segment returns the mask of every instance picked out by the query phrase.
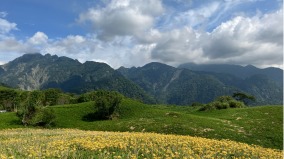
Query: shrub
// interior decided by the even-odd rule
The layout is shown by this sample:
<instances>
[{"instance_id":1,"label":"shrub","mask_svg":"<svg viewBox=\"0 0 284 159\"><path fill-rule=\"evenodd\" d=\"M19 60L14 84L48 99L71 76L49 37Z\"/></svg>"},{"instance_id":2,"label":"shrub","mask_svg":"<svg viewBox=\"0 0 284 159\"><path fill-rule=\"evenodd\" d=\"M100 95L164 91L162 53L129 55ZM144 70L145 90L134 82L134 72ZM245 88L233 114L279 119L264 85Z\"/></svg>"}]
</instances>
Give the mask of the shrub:
<instances>
[{"instance_id":1,"label":"shrub","mask_svg":"<svg viewBox=\"0 0 284 159\"><path fill-rule=\"evenodd\" d=\"M218 97L215 101L218 101L223 103L224 102L230 102L228 101L234 100L234 98L230 96L222 96Z\"/></svg>"},{"instance_id":2,"label":"shrub","mask_svg":"<svg viewBox=\"0 0 284 159\"><path fill-rule=\"evenodd\" d=\"M41 126L46 127L55 125L55 115L53 110L45 107L40 106L36 106L33 104L28 102L24 107L17 112L17 116L21 119L23 125L28 126L28 125L33 126Z\"/></svg>"},{"instance_id":3,"label":"shrub","mask_svg":"<svg viewBox=\"0 0 284 159\"><path fill-rule=\"evenodd\" d=\"M18 110L16 115L21 119L23 125L28 126L26 125L30 125L30 122L33 117L34 116L36 111L36 107L33 103L29 102L26 102L24 106L19 110Z\"/></svg>"},{"instance_id":4,"label":"shrub","mask_svg":"<svg viewBox=\"0 0 284 159\"><path fill-rule=\"evenodd\" d=\"M210 102L212 103L209 103L205 105L198 110L202 111L211 110L216 110L216 105L215 107L216 103L214 102Z\"/></svg>"},{"instance_id":5,"label":"shrub","mask_svg":"<svg viewBox=\"0 0 284 159\"><path fill-rule=\"evenodd\" d=\"M8 111L14 111L15 107L16 103L17 105L16 99L18 95L18 93L14 90L10 89L6 89L4 90L0 90L0 103L5 110Z\"/></svg>"},{"instance_id":6,"label":"shrub","mask_svg":"<svg viewBox=\"0 0 284 159\"><path fill-rule=\"evenodd\" d=\"M99 95L100 97L100 94L106 94L102 92L106 92L108 91L104 91L100 90L102 91L94 91L85 93L80 95L78 98L77 102L80 103L94 101L98 98Z\"/></svg>"},{"instance_id":7,"label":"shrub","mask_svg":"<svg viewBox=\"0 0 284 159\"><path fill-rule=\"evenodd\" d=\"M220 109L237 108L241 108L245 107L244 103L240 101L235 100L235 99L230 96L221 96L219 97L214 101L210 103L207 104L198 110L202 111L211 110Z\"/></svg>"},{"instance_id":8,"label":"shrub","mask_svg":"<svg viewBox=\"0 0 284 159\"><path fill-rule=\"evenodd\" d=\"M231 100L229 103L231 108L241 108L245 107L245 104L243 102L234 100Z\"/></svg>"},{"instance_id":9,"label":"shrub","mask_svg":"<svg viewBox=\"0 0 284 159\"><path fill-rule=\"evenodd\" d=\"M227 102L216 102L215 108L216 107L218 109L225 109L230 108L230 104Z\"/></svg>"},{"instance_id":10,"label":"shrub","mask_svg":"<svg viewBox=\"0 0 284 159\"><path fill-rule=\"evenodd\" d=\"M48 88L50 89L47 89L43 91L44 93L45 98L44 101L45 104L43 105L50 105L50 106L58 104L57 103L57 101L59 97L62 92L60 89L52 88Z\"/></svg>"},{"instance_id":11,"label":"shrub","mask_svg":"<svg viewBox=\"0 0 284 159\"><path fill-rule=\"evenodd\" d=\"M95 107L97 110L97 114L99 119L112 119L118 116L119 115L118 112L119 106L123 97L122 95L116 92L98 91L96 97L95 103Z\"/></svg>"},{"instance_id":12,"label":"shrub","mask_svg":"<svg viewBox=\"0 0 284 159\"><path fill-rule=\"evenodd\" d=\"M40 126L47 127L54 126L55 124L55 116L54 111L55 110L44 107L38 107L36 112L30 123L30 125L35 126Z\"/></svg>"}]
</instances>

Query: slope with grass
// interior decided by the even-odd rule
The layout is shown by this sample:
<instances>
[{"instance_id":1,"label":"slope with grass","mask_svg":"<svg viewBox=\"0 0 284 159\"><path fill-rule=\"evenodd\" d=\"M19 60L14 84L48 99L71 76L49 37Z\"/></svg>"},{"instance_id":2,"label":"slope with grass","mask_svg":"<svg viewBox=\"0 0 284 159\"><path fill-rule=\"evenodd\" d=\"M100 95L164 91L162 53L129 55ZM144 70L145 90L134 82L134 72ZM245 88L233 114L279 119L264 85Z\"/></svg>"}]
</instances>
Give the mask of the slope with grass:
<instances>
[{"instance_id":1,"label":"slope with grass","mask_svg":"<svg viewBox=\"0 0 284 159\"><path fill-rule=\"evenodd\" d=\"M124 99L120 108L120 115L119 119L113 120L96 121L92 120L91 115L94 111L94 103L92 102L78 104L57 106L52 107L56 113L57 119L57 128L73 128L85 130L110 131L153 132L167 134L172 134L187 135L218 139L228 139L245 143L258 145L269 148L283 149L283 140L282 136L283 132L283 107L279 106L264 106L260 107L236 109L218 110L203 112L199 112L197 107L175 106L153 105L148 105L129 99ZM0 122L0 127L1 129L9 127L17 127L17 123L14 113L8 113L4 114L0 114L0 121L6 118L5 122Z\"/></svg>"}]
</instances>

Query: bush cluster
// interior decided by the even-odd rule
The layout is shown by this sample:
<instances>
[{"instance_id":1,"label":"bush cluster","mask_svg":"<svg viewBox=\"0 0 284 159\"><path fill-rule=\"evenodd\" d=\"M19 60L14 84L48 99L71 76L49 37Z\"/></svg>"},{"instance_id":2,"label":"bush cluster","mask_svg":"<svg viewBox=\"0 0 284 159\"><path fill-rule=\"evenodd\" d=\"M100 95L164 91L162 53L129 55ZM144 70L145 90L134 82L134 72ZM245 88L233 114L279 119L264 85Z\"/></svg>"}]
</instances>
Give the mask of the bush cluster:
<instances>
[{"instance_id":1,"label":"bush cluster","mask_svg":"<svg viewBox=\"0 0 284 159\"><path fill-rule=\"evenodd\" d=\"M17 115L21 120L24 125L37 126L50 126L54 125L55 121L55 116L53 110L48 106L58 105L71 104L94 101L94 109L95 113L90 113L96 116L90 118L94 118L102 120L117 118L119 115L118 111L119 105L123 97L124 96L116 92L108 91L94 91L79 95L74 95L61 92L62 91L58 89L52 88L45 90L24 91L8 88L0 89L0 110L13 111L17 113Z\"/></svg>"},{"instance_id":2,"label":"bush cluster","mask_svg":"<svg viewBox=\"0 0 284 159\"><path fill-rule=\"evenodd\" d=\"M101 91L97 91L99 92L96 92L95 104L96 114L97 114L97 118L102 120L107 119L113 119L118 117L119 115L119 106L123 97L122 95L116 92Z\"/></svg>"},{"instance_id":3,"label":"bush cluster","mask_svg":"<svg viewBox=\"0 0 284 159\"><path fill-rule=\"evenodd\" d=\"M56 117L54 112L53 109L42 106L37 106L34 104L30 102L28 102L23 108L18 111L17 110L17 115L21 120L23 125L28 126L38 126L47 127L54 126L55 124L55 117Z\"/></svg>"},{"instance_id":4,"label":"bush cluster","mask_svg":"<svg viewBox=\"0 0 284 159\"><path fill-rule=\"evenodd\" d=\"M24 107L24 103L25 103L29 102L38 106L49 106L67 104L76 103L77 101L76 97L75 97L70 94L66 94L62 92L58 89L50 88L51 89L41 90L43 91L38 90L30 91L22 91L14 89L4 89L0 90L0 109L3 109L7 111L12 111L16 112L23 107Z\"/></svg>"},{"instance_id":5,"label":"bush cluster","mask_svg":"<svg viewBox=\"0 0 284 159\"><path fill-rule=\"evenodd\" d=\"M235 100L233 97L229 96L221 96L219 97L215 100L212 102L207 104L200 108L202 109L199 110L203 111L210 110L222 109L235 108L241 108L245 107L245 104L243 102Z\"/></svg>"}]
</instances>

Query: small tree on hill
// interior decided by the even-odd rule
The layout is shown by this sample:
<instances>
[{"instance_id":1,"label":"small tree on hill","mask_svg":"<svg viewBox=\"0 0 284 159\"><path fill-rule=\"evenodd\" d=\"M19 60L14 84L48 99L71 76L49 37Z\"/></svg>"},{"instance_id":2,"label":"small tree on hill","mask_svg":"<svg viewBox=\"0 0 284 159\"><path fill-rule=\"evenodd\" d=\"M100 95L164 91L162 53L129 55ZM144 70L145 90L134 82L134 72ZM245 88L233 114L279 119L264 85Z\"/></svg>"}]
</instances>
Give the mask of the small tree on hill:
<instances>
[{"instance_id":1,"label":"small tree on hill","mask_svg":"<svg viewBox=\"0 0 284 159\"><path fill-rule=\"evenodd\" d=\"M25 104L18 112L17 110L17 115L21 120L23 125L28 126L40 126L47 127L55 125L55 115L53 110L49 108L41 106L36 106L34 102L27 101Z\"/></svg>"},{"instance_id":2,"label":"small tree on hill","mask_svg":"<svg viewBox=\"0 0 284 159\"><path fill-rule=\"evenodd\" d=\"M98 91L96 94L95 107L97 110L97 114L99 119L113 119L113 118L118 116L118 112L119 106L123 97L122 95L116 92Z\"/></svg>"},{"instance_id":3,"label":"small tree on hill","mask_svg":"<svg viewBox=\"0 0 284 159\"><path fill-rule=\"evenodd\" d=\"M0 90L0 105L2 105L3 109L7 110L8 111L13 111L17 108L15 108L17 104L18 104L16 100L18 96L18 94L15 90L11 89L3 89L5 90Z\"/></svg>"},{"instance_id":4,"label":"small tree on hill","mask_svg":"<svg viewBox=\"0 0 284 159\"><path fill-rule=\"evenodd\" d=\"M45 96L44 105L50 105L50 106L58 104L57 103L57 101L59 97L62 92L60 89L52 88L48 89L43 91Z\"/></svg>"},{"instance_id":5,"label":"small tree on hill","mask_svg":"<svg viewBox=\"0 0 284 159\"><path fill-rule=\"evenodd\" d=\"M239 101L241 101L246 105L248 105L248 102L251 101L255 101L256 100L254 96L244 93L238 92L236 93L235 93L231 96L234 98Z\"/></svg>"}]
</instances>

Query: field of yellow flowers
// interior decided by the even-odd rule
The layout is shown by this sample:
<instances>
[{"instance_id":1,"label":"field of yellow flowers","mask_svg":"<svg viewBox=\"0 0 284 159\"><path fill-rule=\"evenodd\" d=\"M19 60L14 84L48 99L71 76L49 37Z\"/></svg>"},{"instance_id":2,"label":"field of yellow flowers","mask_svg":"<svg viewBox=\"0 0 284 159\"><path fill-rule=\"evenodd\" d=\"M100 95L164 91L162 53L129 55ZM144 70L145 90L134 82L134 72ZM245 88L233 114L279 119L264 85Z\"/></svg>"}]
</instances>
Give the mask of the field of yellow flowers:
<instances>
[{"instance_id":1,"label":"field of yellow flowers","mask_svg":"<svg viewBox=\"0 0 284 159\"><path fill-rule=\"evenodd\" d=\"M86 131L71 129L55 129L51 130L45 129L10 129L8 130L0 130L0 159L11 158L79 158L83 159L94 158L124 158L128 159L141 158L184 158L188 159L205 158L265 158L278 159L282 158L282 151L273 149L263 148L258 146L235 142L227 140L215 140L196 137L172 135L167 135L151 133L108 132L90 131Z\"/></svg>"}]
</instances>

